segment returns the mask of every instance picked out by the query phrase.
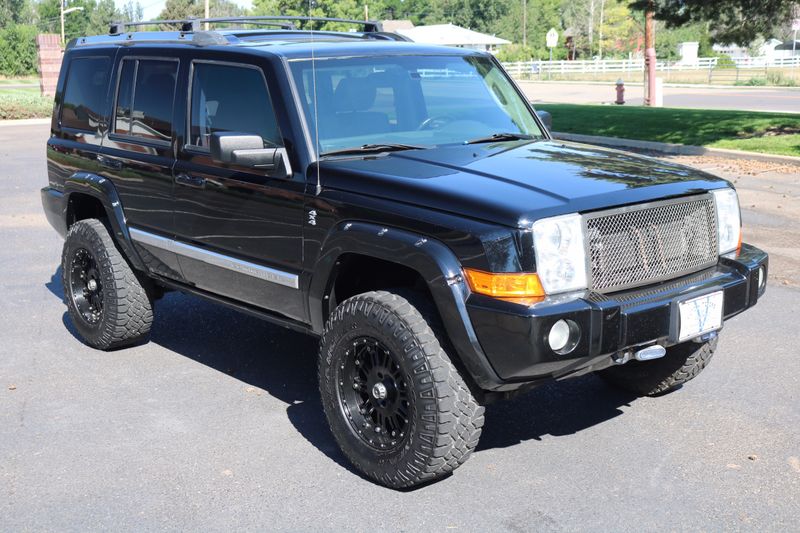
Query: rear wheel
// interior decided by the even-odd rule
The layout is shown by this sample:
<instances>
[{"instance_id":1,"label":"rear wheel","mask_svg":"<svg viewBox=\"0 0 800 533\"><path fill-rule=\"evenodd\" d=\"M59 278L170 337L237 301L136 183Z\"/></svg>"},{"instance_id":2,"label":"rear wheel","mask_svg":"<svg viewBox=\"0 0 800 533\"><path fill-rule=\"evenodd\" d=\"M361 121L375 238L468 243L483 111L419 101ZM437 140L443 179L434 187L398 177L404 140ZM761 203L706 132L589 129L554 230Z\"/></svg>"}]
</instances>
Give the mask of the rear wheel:
<instances>
[{"instance_id":1,"label":"rear wheel","mask_svg":"<svg viewBox=\"0 0 800 533\"><path fill-rule=\"evenodd\" d=\"M441 346L429 323L405 298L390 292L377 291L362 294L346 300L334 312L328 322L321 343L319 366L320 389L324 409L336 442L355 467L369 478L391 488L411 487L443 477L465 462L478 443L483 423L483 407L478 404Z\"/></svg>"},{"instance_id":2,"label":"rear wheel","mask_svg":"<svg viewBox=\"0 0 800 533\"><path fill-rule=\"evenodd\" d=\"M117 248L106 226L98 219L85 219L72 225L67 235L62 254L62 279L65 298L71 321L87 344L100 349L110 349L144 342L148 337L153 318L152 300L138 278Z\"/></svg>"},{"instance_id":3,"label":"rear wheel","mask_svg":"<svg viewBox=\"0 0 800 533\"><path fill-rule=\"evenodd\" d=\"M692 342L688 342L670 347L664 357L649 361L631 361L623 365L610 367L599 372L598 375L610 384L641 396L656 396L670 392L678 388L695 377L708 365L712 358L717 345L717 338L709 342L700 344Z\"/></svg>"}]
</instances>

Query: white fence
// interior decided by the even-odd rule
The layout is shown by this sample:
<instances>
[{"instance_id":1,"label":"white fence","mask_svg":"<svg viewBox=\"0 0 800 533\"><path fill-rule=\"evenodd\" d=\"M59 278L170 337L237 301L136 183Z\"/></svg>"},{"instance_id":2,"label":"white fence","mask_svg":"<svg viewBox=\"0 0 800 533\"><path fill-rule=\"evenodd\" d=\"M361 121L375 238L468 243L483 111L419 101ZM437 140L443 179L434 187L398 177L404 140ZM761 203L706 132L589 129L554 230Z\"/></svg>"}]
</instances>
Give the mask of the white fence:
<instances>
[{"instance_id":1,"label":"white fence","mask_svg":"<svg viewBox=\"0 0 800 533\"><path fill-rule=\"evenodd\" d=\"M616 60L609 60L543 61L510 62L502 64L512 76L522 78L534 78L549 74L584 74L642 72L644 68L644 59ZM732 58L732 63L719 65L719 71L723 68L738 69L756 69L800 67L800 56L792 58L769 58L765 57L743 58ZM698 71L699 70L712 71L718 68L719 57L699 58L690 62L658 60L656 64L657 70L663 72Z\"/></svg>"}]
</instances>

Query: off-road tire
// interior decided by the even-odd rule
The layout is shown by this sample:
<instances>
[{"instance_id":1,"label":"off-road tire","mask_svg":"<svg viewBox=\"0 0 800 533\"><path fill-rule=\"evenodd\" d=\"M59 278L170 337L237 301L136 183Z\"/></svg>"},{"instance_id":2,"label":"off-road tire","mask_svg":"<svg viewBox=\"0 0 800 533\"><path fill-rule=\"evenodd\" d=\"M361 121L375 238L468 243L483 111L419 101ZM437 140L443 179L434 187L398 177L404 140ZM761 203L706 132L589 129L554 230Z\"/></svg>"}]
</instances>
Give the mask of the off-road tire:
<instances>
[{"instance_id":1,"label":"off-road tire","mask_svg":"<svg viewBox=\"0 0 800 533\"><path fill-rule=\"evenodd\" d=\"M141 281L117 248L106 226L98 219L84 219L73 224L67 235L62 254L62 282L64 290L64 298L72 323L87 344L98 349L107 350L143 343L147 341L153 320L153 303ZM96 263L102 286L102 313L98 322L89 323L76 307L71 281L73 256L80 249L88 250Z\"/></svg>"},{"instance_id":2,"label":"off-road tire","mask_svg":"<svg viewBox=\"0 0 800 533\"><path fill-rule=\"evenodd\" d=\"M391 488L408 488L436 480L448 474L466 461L478 443L484 421L484 407L479 405L448 356L442 348L432 327L419 311L403 296L385 291L374 291L355 296L345 301L336 308L327 322L321 342L318 373L321 396L325 413L337 444L356 469L372 480ZM390 350L410 386L410 405L406 438L398 448L386 452L369 447L354 429L341 402L340 369L344 369L346 352L355 340L366 336L376 339Z\"/></svg>"},{"instance_id":3,"label":"off-road tire","mask_svg":"<svg viewBox=\"0 0 800 533\"><path fill-rule=\"evenodd\" d=\"M708 342L700 344L693 342L688 342L670 347L664 357L649 361L631 361L623 365L610 367L599 372L599 376L612 385L641 396L659 396L679 388L685 383L693 379L710 363L717 346L717 338Z\"/></svg>"}]
</instances>

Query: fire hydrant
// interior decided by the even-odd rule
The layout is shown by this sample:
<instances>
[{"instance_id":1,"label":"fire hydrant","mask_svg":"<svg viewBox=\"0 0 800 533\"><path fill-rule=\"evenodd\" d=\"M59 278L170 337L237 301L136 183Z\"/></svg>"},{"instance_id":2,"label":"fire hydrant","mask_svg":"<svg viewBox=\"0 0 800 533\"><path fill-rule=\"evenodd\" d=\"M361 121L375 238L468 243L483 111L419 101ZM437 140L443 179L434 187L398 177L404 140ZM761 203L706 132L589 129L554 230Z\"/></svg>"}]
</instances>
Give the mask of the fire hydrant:
<instances>
[{"instance_id":1,"label":"fire hydrant","mask_svg":"<svg viewBox=\"0 0 800 533\"><path fill-rule=\"evenodd\" d=\"M621 105L625 103L624 97L625 89L624 82L621 78L616 81L616 97L615 104Z\"/></svg>"}]
</instances>

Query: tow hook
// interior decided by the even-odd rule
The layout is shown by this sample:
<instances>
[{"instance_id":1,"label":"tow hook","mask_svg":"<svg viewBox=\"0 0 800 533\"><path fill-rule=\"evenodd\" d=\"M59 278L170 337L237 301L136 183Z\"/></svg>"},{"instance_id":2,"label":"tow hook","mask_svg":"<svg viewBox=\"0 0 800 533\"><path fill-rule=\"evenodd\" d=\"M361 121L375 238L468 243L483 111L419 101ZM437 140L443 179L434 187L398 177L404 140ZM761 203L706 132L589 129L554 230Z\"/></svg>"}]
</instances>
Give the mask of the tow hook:
<instances>
[{"instance_id":1,"label":"tow hook","mask_svg":"<svg viewBox=\"0 0 800 533\"><path fill-rule=\"evenodd\" d=\"M666 355L666 349L660 345L653 345L639 350L635 352L628 350L615 354L611 357L615 365L622 365L633 359L640 361L646 361L660 358Z\"/></svg>"}]
</instances>

